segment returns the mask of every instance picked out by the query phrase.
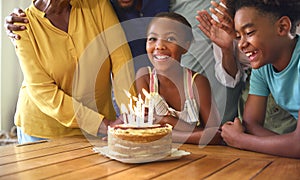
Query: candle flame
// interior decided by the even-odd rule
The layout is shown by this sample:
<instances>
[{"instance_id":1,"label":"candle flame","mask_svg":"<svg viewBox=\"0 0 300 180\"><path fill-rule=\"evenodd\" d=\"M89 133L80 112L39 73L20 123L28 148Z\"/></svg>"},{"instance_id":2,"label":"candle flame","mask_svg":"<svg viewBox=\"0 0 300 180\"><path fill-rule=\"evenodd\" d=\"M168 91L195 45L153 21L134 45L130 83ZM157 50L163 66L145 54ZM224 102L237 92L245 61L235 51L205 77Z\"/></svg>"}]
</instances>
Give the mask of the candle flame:
<instances>
[{"instance_id":1,"label":"candle flame","mask_svg":"<svg viewBox=\"0 0 300 180\"><path fill-rule=\"evenodd\" d=\"M139 127L140 126L145 126L152 125L153 121L153 109L151 109L155 107L151 106L149 108L149 100L153 98L152 97L150 93L149 93L144 89L142 89L142 91L145 96L145 100L143 100L141 94L138 95L138 97L132 96L129 91L124 90L125 93L130 100L130 102L127 107L123 104L121 104L121 113L122 111L124 117L130 125ZM148 122L145 122L145 109L147 106L151 116L149 119L149 112L148 115Z\"/></svg>"}]
</instances>

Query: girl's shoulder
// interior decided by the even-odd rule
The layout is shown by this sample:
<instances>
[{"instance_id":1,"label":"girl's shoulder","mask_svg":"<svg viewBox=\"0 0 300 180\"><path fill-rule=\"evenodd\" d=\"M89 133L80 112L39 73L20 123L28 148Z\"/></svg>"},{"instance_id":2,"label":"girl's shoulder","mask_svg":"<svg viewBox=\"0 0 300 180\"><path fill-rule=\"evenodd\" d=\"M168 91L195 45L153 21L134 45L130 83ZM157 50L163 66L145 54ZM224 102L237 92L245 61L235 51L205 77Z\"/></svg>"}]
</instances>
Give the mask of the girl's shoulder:
<instances>
[{"instance_id":1,"label":"girl's shoulder","mask_svg":"<svg viewBox=\"0 0 300 180\"><path fill-rule=\"evenodd\" d=\"M195 72L191 70L188 70L191 72L192 78L192 83L197 85L198 86L205 85L209 85L209 81L207 77L204 75L197 72Z\"/></svg>"},{"instance_id":2,"label":"girl's shoulder","mask_svg":"<svg viewBox=\"0 0 300 180\"><path fill-rule=\"evenodd\" d=\"M192 78L195 82L197 80L195 79L200 80L208 80L207 77L202 74L199 73L191 70L189 69L186 70L190 71L190 72L192 76Z\"/></svg>"},{"instance_id":3,"label":"girl's shoulder","mask_svg":"<svg viewBox=\"0 0 300 180\"><path fill-rule=\"evenodd\" d=\"M152 71L151 67L143 67L139 69L138 70L136 73L136 78L139 78L146 75L148 76L151 72Z\"/></svg>"}]
</instances>

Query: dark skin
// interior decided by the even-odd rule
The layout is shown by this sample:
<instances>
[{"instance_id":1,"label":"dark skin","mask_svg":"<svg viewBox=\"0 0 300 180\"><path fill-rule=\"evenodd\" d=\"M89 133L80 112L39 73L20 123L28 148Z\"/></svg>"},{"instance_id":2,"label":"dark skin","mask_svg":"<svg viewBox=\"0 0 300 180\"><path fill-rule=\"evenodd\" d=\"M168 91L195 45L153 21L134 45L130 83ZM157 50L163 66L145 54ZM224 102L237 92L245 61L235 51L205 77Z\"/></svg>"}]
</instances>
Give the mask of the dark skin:
<instances>
[{"instance_id":1,"label":"dark skin","mask_svg":"<svg viewBox=\"0 0 300 180\"><path fill-rule=\"evenodd\" d=\"M204 128L198 128L194 130L196 133L188 137L188 141L186 142L199 142L203 129ZM171 102L171 106L174 106L175 109L182 109L181 105L180 104L178 105L174 102L178 101L176 100L180 101L180 99L178 99L181 96L177 96L177 99L175 98L170 98L169 101ZM165 93L163 94L177 94L180 92L184 92L182 91L178 91L177 88L163 88L169 90ZM174 125L175 124L170 122L175 122L173 118L170 116L169 116L162 119L161 118L161 123L166 123L168 122ZM220 134L218 133L216 137L211 143L216 144L214 143L219 143L220 139ZM201 113L201 115L200 119L207 119L207 118L209 115L209 113ZM108 122L104 120L104 124L103 122L101 126L104 127L99 129L104 129L108 126ZM190 128L185 122L181 121L178 124L182 124L183 127L191 129ZM209 87L209 84L207 80L203 80L206 84L199 85L205 87ZM184 134L182 135L178 135L179 138L183 139L187 139ZM210 104L206 105L205 106L202 102L203 106L201 106L201 108L205 108L210 107ZM25 23L26 19L24 15L23 19L22 17L18 20L24 20ZM137 8L141 7L141 3L137 3ZM204 95L203 97L209 98L211 97L210 93L208 96ZM166 84L163 85L173 85L166 82ZM15 35L16 34L11 34L12 37L15 37ZM210 98L209 100L205 100L205 102L210 102ZM19 17L12 17L17 19ZM65 25L65 30L67 30L67 28ZM10 26L13 27L19 27L17 26ZM175 90L177 92L172 92ZM100 132L104 133L104 131L102 131ZM210 88L208 91L210 92ZM203 144L207 144L206 142ZM16 36L19 37L17 34ZM138 2L143 2L141 1L140 1ZM175 86L174 83L173 86ZM179 89L184 89L182 88L181 88ZM194 127L195 126L191 127L194 128ZM180 140L178 141L183 141L181 140ZM183 96L182 94L181 97ZM177 119L176 122L177 123ZM201 129L201 133L200 131ZM199 134L200 132L200 136Z\"/></svg>"},{"instance_id":2,"label":"dark skin","mask_svg":"<svg viewBox=\"0 0 300 180\"><path fill-rule=\"evenodd\" d=\"M243 125L237 117L233 122L226 123L222 128L222 137L228 145L239 148L278 155L299 158L299 147L297 143L299 140L299 122L297 128L294 132L283 135L279 135L263 127L265 121L265 117L267 102L267 97L251 95L249 94L243 117ZM272 36L262 40L262 37L267 37L267 35L274 34L274 32L270 32L271 26L275 31L276 37L281 37L281 43L277 43L271 42L267 47L272 47L273 43L280 48L270 51L277 58L267 58L277 61L267 62L273 64L278 71L284 70L288 63L295 45L295 41L291 40L290 29L290 23L288 17L284 17L279 19L276 24L280 27L272 26L276 23L269 19L259 24L255 24L255 26L248 26L248 28L240 29L239 37L245 37L247 32L249 37L247 42L244 38L242 43L240 43L240 48L250 49L254 47L257 48L260 40L264 42L270 42L270 39L277 39ZM224 39L231 36L236 36L235 32L233 19L229 15L226 9L216 2L212 1L213 8L209 10L219 18L220 23L216 22L207 12L198 12L199 17L197 18L200 23L199 27L208 37L222 48L226 46ZM230 73L230 67L233 71L234 66L229 64L227 66L223 63L225 69ZM254 39L262 30L266 31L269 28L269 32ZM259 14L258 18L252 21L257 23L264 15ZM258 61L252 63L257 67L261 66L262 63L258 63ZM241 22L245 23L249 22L242 18ZM248 10L246 17L250 17ZM280 54L275 54L278 52L284 52ZM282 47L277 45L282 43ZM220 1L224 3L226 1L222 0ZM271 22L273 22L273 24L267 24ZM252 35L251 32L255 32Z\"/></svg>"},{"instance_id":3,"label":"dark skin","mask_svg":"<svg viewBox=\"0 0 300 180\"><path fill-rule=\"evenodd\" d=\"M22 9L16 8L15 8L11 14L5 18L5 22L4 26L6 30L7 35L11 38L14 39L18 40L21 39L21 36L17 34L13 33L13 31L21 31L26 29L26 26L24 25L14 25L15 22L23 23L25 24L29 22L27 18L26 19L26 15Z\"/></svg>"},{"instance_id":4,"label":"dark skin","mask_svg":"<svg viewBox=\"0 0 300 180\"><path fill-rule=\"evenodd\" d=\"M219 22L215 21L212 17L206 10L198 11L196 18L199 22L198 28L213 42L221 48L222 52L222 64L227 73L234 78L238 72L238 68L236 63L236 59L234 55L233 41L235 37L235 33L233 29L233 21L230 17L225 7L214 1L210 2L214 8L210 8L211 13L218 17ZM221 0L222 3L225 4L225 0Z\"/></svg>"},{"instance_id":5,"label":"dark skin","mask_svg":"<svg viewBox=\"0 0 300 180\"><path fill-rule=\"evenodd\" d=\"M70 0L36 0L34 3L35 7L41 11L45 12L45 17L48 18L52 25L61 30L67 33L68 31L69 20L71 8L72 8L70 4ZM113 125L118 124L122 123L122 120L118 119L114 121L109 120L104 118L98 130L98 132L102 134L106 134L108 125L109 126L115 126ZM16 13L20 13L21 17L15 16L11 16L11 18L6 18L6 22L24 22L24 23L28 22L28 21L25 16L26 16L23 12L22 10L15 9ZM6 28L10 27L14 31L27 29L26 28L25 26L18 26L6 24ZM9 36L16 39L20 39L20 36L10 31Z\"/></svg>"},{"instance_id":6,"label":"dark skin","mask_svg":"<svg viewBox=\"0 0 300 180\"><path fill-rule=\"evenodd\" d=\"M148 56L156 70L158 83L158 94L164 99L168 105L177 111L182 111L186 100L184 90L184 69L180 64L181 56L186 53L190 45L190 41L183 35L188 33L174 20L164 17L152 21L148 27L146 48ZM176 142L198 144L220 144L221 142L220 133L218 132L219 124L216 109L213 103L212 98L210 85L208 79L204 76L199 74L194 78L193 87L192 85L194 97L199 108L198 120L202 123L198 126L194 123L188 123L178 118L171 115L156 115L155 118L156 123L165 124L169 124L173 126L172 139ZM136 89L141 95L144 88L148 93L150 80L148 69L147 67L141 69L137 72Z\"/></svg>"},{"instance_id":7,"label":"dark skin","mask_svg":"<svg viewBox=\"0 0 300 180\"><path fill-rule=\"evenodd\" d=\"M272 16L263 16L256 9L249 7L238 9L234 19L235 25L239 40L239 49L246 51L255 49L255 55L251 57L251 64L252 68L259 68L268 63L273 65L274 69L280 72L287 66L291 58L297 39L290 34L291 22L287 16L283 16L278 19L272 18ZM287 157L300 158L300 143L296 143L300 141L300 123L293 132L281 135L276 134L268 130L263 127L265 116L267 101L267 97L255 95L249 95L245 106L245 110L243 116L243 127L239 119L237 118L232 122L225 123L222 127L222 136L224 140L228 145L242 149L283 156ZM299 122L300 111L298 111L298 121ZM243 131L245 126L246 132Z\"/></svg>"},{"instance_id":8,"label":"dark skin","mask_svg":"<svg viewBox=\"0 0 300 180\"><path fill-rule=\"evenodd\" d=\"M210 97L209 94L201 94L202 104L200 111L202 112L199 116L202 125L198 127L194 124L189 124L184 121L178 119L171 115L161 116L155 115L156 122L162 124L171 124L174 128L172 134L174 143L175 142L195 144L218 144L222 143L218 129L215 125L209 125L207 120L209 115L204 112L206 112L205 108L209 107L211 103L205 104L211 101L205 98ZM182 74L177 72L177 74L181 74L180 78L176 80L173 80L177 78L168 78L162 75L158 75L159 93L168 103L170 107L178 110L183 109L183 106L185 99L180 97L184 97ZM141 68L137 75L138 77L142 74L146 74L137 79L137 84L136 82L137 89L144 89L148 91L149 83L149 76L147 68ZM205 78L201 76L196 76L195 82L194 91L197 92L196 88L202 87L209 87L209 82ZM197 102L199 105L199 96L197 96ZM176 81L176 85L172 83Z\"/></svg>"},{"instance_id":9,"label":"dark skin","mask_svg":"<svg viewBox=\"0 0 300 180\"><path fill-rule=\"evenodd\" d=\"M66 32L67 32L68 28L69 12L71 8L70 3L69 5L69 0L54 0L48 8L46 13L46 17L51 21L54 26ZM14 33L13 31L21 31L26 29L26 25L16 25L13 23L23 23L25 24L29 22L23 10L19 8L15 8L12 13L5 18L5 22L4 26L6 30L7 36L11 37L10 38L18 40L22 38L21 37L20 35ZM35 3L36 7L42 11L44 11L47 5L43 0L37 0ZM133 4L134 0L130 3L126 1L125 5L122 2L122 0L118 0L120 7L122 7L127 8L125 6L127 4ZM140 10L142 6L142 0L137 0L136 9ZM62 20L60 15L66 14L64 15L66 15L64 19L63 18Z\"/></svg>"},{"instance_id":10,"label":"dark skin","mask_svg":"<svg viewBox=\"0 0 300 180\"><path fill-rule=\"evenodd\" d=\"M71 5L69 4L69 0L51 0L49 6L47 3L49 2L41 0L36 0L34 3L35 6L40 10L44 12L45 12L45 17L49 19L52 24L59 29L63 30L64 32L68 32L69 18L71 9Z\"/></svg>"},{"instance_id":11,"label":"dark skin","mask_svg":"<svg viewBox=\"0 0 300 180\"><path fill-rule=\"evenodd\" d=\"M72 6L68 3L71 1L67 0L52 0L51 2L46 0L37 0L33 3L36 7L36 8L44 12L46 16L54 26L63 31L66 32L68 31L69 18L71 7ZM13 38L18 40L22 38L17 34L14 34L13 31L18 31L25 30L26 26L23 25L17 26L12 23L18 22L23 23L28 23L28 20L23 10L17 8L12 11L14 12L5 18L5 27L7 30L7 35L12 38Z\"/></svg>"}]
</instances>

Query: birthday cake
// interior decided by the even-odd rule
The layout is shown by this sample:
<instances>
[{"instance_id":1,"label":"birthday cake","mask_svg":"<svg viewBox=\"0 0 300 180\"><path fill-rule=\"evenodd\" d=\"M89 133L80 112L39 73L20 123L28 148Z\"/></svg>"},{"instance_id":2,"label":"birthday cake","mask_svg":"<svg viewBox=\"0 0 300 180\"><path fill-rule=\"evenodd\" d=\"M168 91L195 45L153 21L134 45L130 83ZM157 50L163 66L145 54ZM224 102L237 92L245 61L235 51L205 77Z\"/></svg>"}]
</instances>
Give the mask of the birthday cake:
<instances>
[{"instance_id":1,"label":"birthday cake","mask_svg":"<svg viewBox=\"0 0 300 180\"><path fill-rule=\"evenodd\" d=\"M141 158L146 157L159 158L163 158L171 154L172 144L172 126L167 124L163 125L156 124L149 126L143 126L139 127L135 126L132 126L128 124L124 124L111 127L108 128L108 144L109 154L117 158Z\"/></svg>"}]
</instances>

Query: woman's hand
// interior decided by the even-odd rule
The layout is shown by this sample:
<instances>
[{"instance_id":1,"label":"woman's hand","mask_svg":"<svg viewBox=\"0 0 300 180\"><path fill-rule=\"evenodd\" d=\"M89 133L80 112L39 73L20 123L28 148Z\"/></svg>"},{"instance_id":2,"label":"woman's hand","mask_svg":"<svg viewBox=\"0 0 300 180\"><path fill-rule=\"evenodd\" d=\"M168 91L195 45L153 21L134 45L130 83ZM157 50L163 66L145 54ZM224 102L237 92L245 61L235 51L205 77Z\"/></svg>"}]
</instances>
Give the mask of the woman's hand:
<instances>
[{"instance_id":1,"label":"woman's hand","mask_svg":"<svg viewBox=\"0 0 300 180\"><path fill-rule=\"evenodd\" d=\"M22 25L16 25L13 23L27 23L29 22L27 18L26 19L26 15L23 10L19 8L15 8L11 14L5 18L5 21L4 26L6 30L7 36L8 36L13 39L19 40L21 38L20 35L13 33L13 31L22 31L26 29L26 26Z\"/></svg>"},{"instance_id":2,"label":"woman's hand","mask_svg":"<svg viewBox=\"0 0 300 180\"><path fill-rule=\"evenodd\" d=\"M113 121L109 121L109 126L113 127L114 126L119 124L123 124L125 122L120 118L117 119Z\"/></svg>"}]
</instances>

